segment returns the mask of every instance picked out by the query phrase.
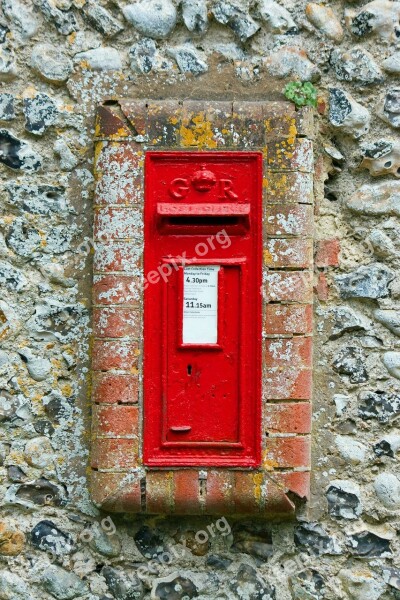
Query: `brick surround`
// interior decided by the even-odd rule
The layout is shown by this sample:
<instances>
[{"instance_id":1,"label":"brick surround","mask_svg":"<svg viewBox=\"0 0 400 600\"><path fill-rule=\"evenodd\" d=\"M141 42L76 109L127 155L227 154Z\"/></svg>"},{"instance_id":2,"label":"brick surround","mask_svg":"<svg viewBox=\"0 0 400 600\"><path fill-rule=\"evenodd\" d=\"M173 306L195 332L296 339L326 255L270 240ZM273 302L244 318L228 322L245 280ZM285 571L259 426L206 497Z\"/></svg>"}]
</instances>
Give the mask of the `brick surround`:
<instances>
[{"instance_id":1,"label":"brick surround","mask_svg":"<svg viewBox=\"0 0 400 600\"><path fill-rule=\"evenodd\" d=\"M307 109L296 111L290 103L264 102L133 101L122 100L99 107L96 121L93 316L93 414L91 466L91 488L94 502L107 511L188 514L249 514L272 518L291 517L296 509L294 498L305 499L309 496L312 374L313 212L313 114ZM142 429L142 335L143 173L144 155L147 150L215 150L262 151L264 155L263 253L263 395L262 467L258 469L220 468L145 468L142 463L141 433ZM319 250L323 261L334 252L330 247Z\"/></svg>"}]
</instances>

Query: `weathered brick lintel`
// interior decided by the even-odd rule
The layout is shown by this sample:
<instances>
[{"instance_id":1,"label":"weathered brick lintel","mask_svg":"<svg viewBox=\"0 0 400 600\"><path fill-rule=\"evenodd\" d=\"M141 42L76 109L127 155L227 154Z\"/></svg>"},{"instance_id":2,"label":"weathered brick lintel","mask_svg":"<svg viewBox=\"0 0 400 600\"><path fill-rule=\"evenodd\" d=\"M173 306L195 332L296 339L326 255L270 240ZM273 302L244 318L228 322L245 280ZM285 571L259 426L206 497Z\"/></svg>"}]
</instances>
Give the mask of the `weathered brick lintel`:
<instances>
[{"instance_id":1,"label":"weathered brick lintel","mask_svg":"<svg viewBox=\"0 0 400 600\"><path fill-rule=\"evenodd\" d=\"M312 156L313 116L311 109L295 110L292 104L284 102L225 102L121 100L116 104L99 107L96 120L95 191L95 245L93 299L94 306L93 325L94 332L93 357L92 498L103 510L143 513L258 515L264 518L291 518L295 512L294 498L305 499L309 497L312 372L312 299L313 269L312 248L313 226ZM264 237L263 382L263 461L260 469L208 468L149 469L142 466L141 432L142 426L142 303L141 280L143 247L142 226L144 153L149 150L233 150L262 151L264 156Z\"/></svg>"}]
</instances>

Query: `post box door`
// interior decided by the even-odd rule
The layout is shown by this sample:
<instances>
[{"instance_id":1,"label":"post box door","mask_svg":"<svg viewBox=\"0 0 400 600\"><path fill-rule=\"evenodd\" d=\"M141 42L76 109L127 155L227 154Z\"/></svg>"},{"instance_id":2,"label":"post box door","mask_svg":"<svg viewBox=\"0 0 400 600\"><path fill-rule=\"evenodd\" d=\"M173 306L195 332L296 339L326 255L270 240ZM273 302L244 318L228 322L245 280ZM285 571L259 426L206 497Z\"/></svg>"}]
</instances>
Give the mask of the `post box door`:
<instances>
[{"instance_id":1,"label":"post box door","mask_svg":"<svg viewBox=\"0 0 400 600\"><path fill-rule=\"evenodd\" d=\"M258 466L260 458L261 267L261 153L174 153L148 152L145 161L144 358L144 461L149 466L205 465Z\"/></svg>"}]
</instances>

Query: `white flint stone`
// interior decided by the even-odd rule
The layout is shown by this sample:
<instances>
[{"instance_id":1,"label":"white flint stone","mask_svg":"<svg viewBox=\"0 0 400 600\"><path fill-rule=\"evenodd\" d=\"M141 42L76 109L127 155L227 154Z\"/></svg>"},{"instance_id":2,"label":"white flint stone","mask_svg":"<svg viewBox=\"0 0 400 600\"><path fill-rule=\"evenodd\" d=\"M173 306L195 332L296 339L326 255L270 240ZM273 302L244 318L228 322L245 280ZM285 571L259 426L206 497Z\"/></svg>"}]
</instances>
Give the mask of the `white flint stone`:
<instances>
[{"instance_id":1,"label":"white flint stone","mask_svg":"<svg viewBox=\"0 0 400 600\"><path fill-rule=\"evenodd\" d=\"M369 35L373 35L389 41L398 41L400 13L400 2L389 0L375 0L361 7L352 20L351 29L352 33L360 37Z\"/></svg>"},{"instance_id":2,"label":"white flint stone","mask_svg":"<svg viewBox=\"0 0 400 600\"><path fill-rule=\"evenodd\" d=\"M390 374L395 378L400 379L400 352L391 351L384 354L382 359L383 363Z\"/></svg>"},{"instance_id":3,"label":"white flint stone","mask_svg":"<svg viewBox=\"0 0 400 600\"><path fill-rule=\"evenodd\" d=\"M374 229L369 235L368 239L372 246L375 254L380 259L384 258L390 260L396 257L398 253L391 239L382 231L378 229Z\"/></svg>"},{"instance_id":4,"label":"white flint stone","mask_svg":"<svg viewBox=\"0 0 400 600\"><path fill-rule=\"evenodd\" d=\"M306 7L306 15L308 19L314 26L328 37L334 41L341 42L344 34L343 29L338 19L332 9L328 6L316 3L309 3Z\"/></svg>"},{"instance_id":5,"label":"white flint stone","mask_svg":"<svg viewBox=\"0 0 400 600\"><path fill-rule=\"evenodd\" d=\"M347 207L352 211L358 214L362 214L371 216L388 215L400 216L400 196L399 183L395 181L385 181L381 183L367 184L360 187L346 202Z\"/></svg>"},{"instance_id":6,"label":"white flint stone","mask_svg":"<svg viewBox=\"0 0 400 600\"><path fill-rule=\"evenodd\" d=\"M73 69L73 64L69 57L60 49L50 44L45 43L34 46L31 56L31 66L46 80L53 83L61 83L67 80Z\"/></svg>"},{"instance_id":7,"label":"white flint stone","mask_svg":"<svg viewBox=\"0 0 400 600\"><path fill-rule=\"evenodd\" d=\"M16 30L20 35L23 40L27 40L35 34L39 26L39 23L36 17L30 9L24 4L18 0L2 0L1 6L2 6L5 16L10 20L15 27Z\"/></svg>"},{"instance_id":8,"label":"white flint stone","mask_svg":"<svg viewBox=\"0 0 400 600\"><path fill-rule=\"evenodd\" d=\"M188 30L194 33L202 34L206 31L208 23L208 12L206 0L182 0L182 18Z\"/></svg>"},{"instance_id":9,"label":"white flint stone","mask_svg":"<svg viewBox=\"0 0 400 600\"><path fill-rule=\"evenodd\" d=\"M350 436L336 436L335 442L341 457L353 464L358 464L365 461L368 453L368 449L363 443L359 442Z\"/></svg>"},{"instance_id":10,"label":"white flint stone","mask_svg":"<svg viewBox=\"0 0 400 600\"><path fill-rule=\"evenodd\" d=\"M356 139L367 133L369 130L371 118L369 111L359 103L349 94L338 88L334 88L330 90L329 107L329 121L334 127L351 136Z\"/></svg>"},{"instance_id":11,"label":"white flint stone","mask_svg":"<svg viewBox=\"0 0 400 600\"><path fill-rule=\"evenodd\" d=\"M382 63L382 68L387 72L395 75L400 74L400 50L394 52L391 56L385 59Z\"/></svg>"},{"instance_id":12,"label":"white flint stone","mask_svg":"<svg viewBox=\"0 0 400 600\"><path fill-rule=\"evenodd\" d=\"M376 320L388 328L391 332L400 337L400 311L392 309L376 309L373 314Z\"/></svg>"},{"instance_id":13,"label":"white flint stone","mask_svg":"<svg viewBox=\"0 0 400 600\"><path fill-rule=\"evenodd\" d=\"M81 61L85 61L89 64L90 68L96 71L114 70L117 71L122 69L122 64L120 55L117 49L110 47L101 47L79 53L74 56L74 62Z\"/></svg>"},{"instance_id":14,"label":"white flint stone","mask_svg":"<svg viewBox=\"0 0 400 600\"><path fill-rule=\"evenodd\" d=\"M374 482L374 487L376 494L383 505L390 510L395 510L400 508L400 480L392 473L384 472L386 473L380 473L376 478Z\"/></svg>"},{"instance_id":15,"label":"white flint stone","mask_svg":"<svg viewBox=\"0 0 400 600\"><path fill-rule=\"evenodd\" d=\"M170 0L142 0L134 4L129 4L123 8L123 13L126 19L143 35L156 39L162 39L167 37L172 31L176 25L177 17L176 8Z\"/></svg>"},{"instance_id":16,"label":"white flint stone","mask_svg":"<svg viewBox=\"0 0 400 600\"><path fill-rule=\"evenodd\" d=\"M44 437L37 437L30 440L26 443L24 451L25 458L28 464L34 467L41 469L47 468L53 464L54 452L52 447L48 438L43 436Z\"/></svg>"},{"instance_id":17,"label":"white flint stone","mask_svg":"<svg viewBox=\"0 0 400 600\"><path fill-rule=\"evenodd\" d=\"M301 81L310 81L314 82L320 79L320 71L310 60L304 50L294 47L281 47L277 50L272 52L265 60L265 65L269 73L273 76L280 78L292 77Z\"/></svg>"},{"instance_id":18,"label":"white flint stone","mask_svg":"<svg viewBox=\"0 0 400 600\"><path fill-rule=\"evenodd\" d=\"M358 567L357 569L353 571L344 569L339 572L339 576L346 591L348 593L351 600L378 600L385 591L386 585L383 581L379 581L373 577L373 574L367 569Z\"/></svg>"},{"instance_id":19,"label":"white flint stone","mask_svg":"<svg viewBox=\"0 0 400 600\"><path fill-rule=\"evenodd\" d=\"M16 574L12 573L8 569L0 571L0 600L34 600L24 580Z\"/></svg>"},{"instance_id":20,"label":"white flint stone","mask_svg":"<svg viewBox=\"0 0 400 600\"><path fill-rule=\"evenodd\" d=\"M291 30L296 30L297 26L291 15L287 9L272 0L262 0L258 3L257 10L257 14L266 24L269 31L275 34L283 34Z\"/></svg>"},{"instance_id":21,"label":"white flint stone","mask_svg":"<svg viewBox=\"0 0 400 600\"><path fill-rule=\"evenodd\" d=\"M333 396L333 400L335 404L336 410L336 414L337 416L341 416L346 412L348 405L350 401L350 397L342 394L336 394Z\"/></svg>"}]
</instances>

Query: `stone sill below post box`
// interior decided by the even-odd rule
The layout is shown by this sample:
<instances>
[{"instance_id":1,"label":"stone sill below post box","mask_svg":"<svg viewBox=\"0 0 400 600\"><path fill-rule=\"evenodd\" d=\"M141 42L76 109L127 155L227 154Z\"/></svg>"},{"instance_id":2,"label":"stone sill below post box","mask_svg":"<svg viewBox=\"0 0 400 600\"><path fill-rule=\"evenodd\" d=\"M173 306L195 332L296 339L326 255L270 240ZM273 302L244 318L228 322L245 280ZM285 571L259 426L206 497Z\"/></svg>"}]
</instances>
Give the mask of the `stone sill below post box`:
<instances>
[{"instance_id":1,"label":"stone sill below post box","mask_svg":"<svg viewBox=\"0 0 400 600\"><path fill-rule=\"evenodd\" d=\"M313 112L309 109L295 110L292 104L284 102L226 102L121 100L117 103L99 106L96 120L93 306L93 413L91 463L91 491L94 502L104 510L143 513L234 515L258 515L264 518L290 518L295 514L296 504L309 498L312 374L313 220ZM262 151L264 157L263 186L263 284L262 465L257 469L222 468L147 468L142 463L142 351L143 301L141 289L143 248L144 156L147 150Z\"/></svg>"}]
</instances>

